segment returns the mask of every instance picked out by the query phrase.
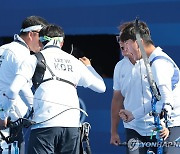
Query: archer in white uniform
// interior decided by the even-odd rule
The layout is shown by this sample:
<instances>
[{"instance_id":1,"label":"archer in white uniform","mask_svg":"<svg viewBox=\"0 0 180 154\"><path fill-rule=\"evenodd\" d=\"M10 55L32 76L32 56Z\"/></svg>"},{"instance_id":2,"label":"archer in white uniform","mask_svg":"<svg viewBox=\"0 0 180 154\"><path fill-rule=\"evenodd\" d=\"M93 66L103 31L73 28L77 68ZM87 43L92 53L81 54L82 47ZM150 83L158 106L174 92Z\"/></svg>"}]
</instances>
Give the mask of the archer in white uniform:
<instances>
[{"instance_id":1,"label":"archer in white uniform","mask_svg":"<svg viewBox=\"0 0 180 154\"><path fill-rule=\"evenodd\" d=\"M133 111L138 108L136 107L140 105L143 109L144 104L148 103L150 101L151 95L150 90L145 88L148 86L147 75L146 77L146 72L143 60L137 61L135 65L132 64L126 56L121 62L116 65L114 72L114 84L113 89L116 90L120 90L124 98L124 103L123 101L124 108L128 110ZM149 116L149 114L147 114L147 115L137 120L130 123L124 123L124 127L127 128L133 129L143 136L150 136L152 133L152 129L153 117Z\"/></svg>"},{"instance_id":2,"label":"archer in white uniform","mask_svg":"<svg viewBox=\"0 0 180 154\"><path fill-rule=\"evenodd\" d=\"M36 16L28 16L22 23L22 28L19 35L17 34L14 35L14 41L10 43L1 46L0 49L0 108L2 108L2 102L3 102L5 98L3 94L9 87L14 79L18 70L20 66L24 60L26 58L30 55L30 51L34 51L35 52L39 51L42 47L39 43L39 36L38 32L43 26L47 24L47 23L43 18ZM31 82L28 82L28 83L24 85L19 93L17 94L16 99L10 109L9 115L8 115L11 119L11 121L17 120L18 118L22 118L27 113L28 109L31 110L32 105L32 101L33 95L31 90L31 86L32 86ZM0 111L0 117L2 121L5 118L4 113ZM8 103L7 105L8 109L10 107ZM19 141L19 145L20 143L22 141ZM25 97L25 96L29 96L30 97ZM16 131L18 130L13 130Z\"/></svg>"},{"instance_id":3,"label":"archer in white uniform","mask_svg":"<svg viewBox=\"0 0 180 154\"><path fill-rule=\"evenodd\" d=\"M44 80L37 89L34 95L34 100L33 104L34 110L34 116L33 120L37 123L32 127L29 143L28 154L43 153L70 153L75 154L79 153L79 147L80 141L79 137L80 117L80 109L78 96L76 86L80 86L87 87L97 92L101 93L105 92L106 87L102 78L93 68L90 64L86 66L79 60L71 55L61 50L64 34L63 30L59 27L54 25L50 25L40 31L40 41L46 44L41 52L44 56L46 65L46 69L43 80ZM32 55L25 60L21 66L14 81L11 86L6 92L5 95L9 98L8 102L13 104L13 100L16 96L18 92L25 83L31 79L34 73L36 67L37 61L36 57ZM57 78L66 80L72 84L61 81L60 82ZM8 109L3 113L8 114ZM87 61L85 57L81 61ZM52 74L55 76L52 79ZM7 106L6 105L7 102L3 104Z\"/></svg>"},{"instance_id":4,"label":"archer in white uniform","mask_svg":"<svg viewBox=\"0 0 180 154\"><path fill-rule=\"evenodd\" d=\"M139 106L140 106L145 110L145 104L149 103L151 99L151 94L149 90L148 88L147 90L148 84L146 72L146 71L144 63L142 59L135 62L134 60L134 63L129 55L128 50L125 51L123 47L124 43L120 42L121 49L123 54L125 57L120 61L116 64L114 71L113 85L114 93L112 101L112 106L111 113L112 117L111 124L111 144L118 145L120 142L120 138L118 134L118 130L117 130L119 122L118 115L119 111L121 108L125 108L127 110L134 111ZM125 129L126 127L126 138L127 142L132 138L137 139L137 137L140 141L145 142L153 142L151 141L157 142L154 135L152 140L150 138L152 134L154 126L153 125L153 117L148 114L145 115L145 111L144 110L143 113L143 117L141 118L128 123L123 122ZM137 149L141 153L147 153L147 148L139 148L141 149ZM119 107L120 104L123 104L123 107ZM122 95L123 99L122 101L120 97ZM126 153L129 153L128 149ZM137 153L137 150L133 152ZM153 150L156 151L155 147Z\"/></svg>"},{"instance_id":5,"label":"archer in white uniform","mask_svg":"<svg viewBox=\"0 0 180 154\"><path fill-rule=\"evenodd\" d=\"M179 96L180 88L180 80L179 82L180 76L179 69L172 59L165 53L164 53L160 47L155 47L152 41L145 31L144 29L148 29L147 25L143 27L141 24L140 31L141 37L143 41L144 50L149 58L149 59L151 66L153 76L158 88L161 95L161 100L156 103L156 105L157 113L161 113L162 109L164 109L168 111L168 115L172 118L168 120L168 126L170 130L169 140L173 142L174 141L180 136L180 122L179 124L180 118L180 111L179 113L180 105L180 94ZM126 46L130 51L135 53L134 56L137 60L141 58L141 53L138 47L135 37L135 32L134 23L130 22L128 27L124 33L124 37L125 39L125 34L130 38L126 40ZM144 110L142 107L138 107L137 109L131 112L130 112L126 110L121 110L120 115L125 115L127 116L123 116L124 120L128 122L134 119L138 119L144 116L143 111ZM169 146L167 153L179 153L179 149L171 146L170 148ZM152 110L150 102L144 106L146 107L145 113L151 112L150 111Z\"/></svg>"}]
</instances>

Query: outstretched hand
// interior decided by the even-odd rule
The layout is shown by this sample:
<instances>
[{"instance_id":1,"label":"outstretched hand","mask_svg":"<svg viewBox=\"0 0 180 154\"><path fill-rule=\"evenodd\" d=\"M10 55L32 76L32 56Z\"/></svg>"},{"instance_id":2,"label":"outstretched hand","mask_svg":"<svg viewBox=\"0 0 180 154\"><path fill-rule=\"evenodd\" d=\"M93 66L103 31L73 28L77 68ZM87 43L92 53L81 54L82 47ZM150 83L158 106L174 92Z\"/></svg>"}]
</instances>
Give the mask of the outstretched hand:
<instances>
[{"instance_id":1,"label":"outstretched hand","mask_svg":"<svg viewBox=\"0 0 180 154\"><path fill-rule=\"evenodd\" d=\"M122 119L123 121L127 123L128 122L132 121L134 118L133 114L131 114L133 113L129 111L124 109L121 109L119 113L119 115Z\"/></svg>"},{"instance_id":2,"label":"outstretched hand","mask_svg":"<svg viewBox=\"0 0 180 154\"><path fill-rule=\"evenodd\" d=\"M86 57L81 57L83 58L79 58L79 59L83 64L87 66L87 65L91 65L90 59L89 59Z\"/></svg>"}]
</instances>

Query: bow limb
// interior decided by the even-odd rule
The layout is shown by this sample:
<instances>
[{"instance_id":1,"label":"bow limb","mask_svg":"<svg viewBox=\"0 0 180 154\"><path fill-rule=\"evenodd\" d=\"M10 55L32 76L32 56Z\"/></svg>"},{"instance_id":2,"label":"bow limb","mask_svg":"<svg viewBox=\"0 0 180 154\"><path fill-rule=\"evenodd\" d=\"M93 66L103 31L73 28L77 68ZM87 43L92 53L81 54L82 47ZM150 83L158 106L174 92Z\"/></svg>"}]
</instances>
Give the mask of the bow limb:
<instances>
[{"instance_id":1,"label":"bow limb","mask_svg":"<svg viewBox=\"0 0 180 154\"><path fill-rule=\"evenodd\" d=\"M158 101L162 98L161 97L158 90L154 80L153 77L149 61L146 53L142 44L140 35L138 23L138 19L136 19L135 22L135 28L136 32L135 32L137 43L140 49L142 55L142 59L143 58L147 73L148 81L150 85L153 95L155 96Z\"/></svg>"},{"instance_id":2,"label":"bow limb","mask_svg":"<svg viewBox=\"0 0 180 154\"><path fill-rule=\"evenodd\" d=\"M140 20L136 19L135 22L135 34L138 46L139 46L142 56L146 69L148 80L150 87L152 95L151 105L152 107L152 114L154 118L154 124L157 130L156 138L159 146L163 143L163 139L160 135L160 130L162 130L161 122L160 121L160 117L158 113L157 114L156 106L157 100L158 102L161 98L159 91L155 82L153 78L153 77L149 61L145 50L141 41L142 40L140 34L140 30L138 21ZM157 150L157 154L162 154L163 152L163 148L160 146Z\"/></svg>"}]
</instances>

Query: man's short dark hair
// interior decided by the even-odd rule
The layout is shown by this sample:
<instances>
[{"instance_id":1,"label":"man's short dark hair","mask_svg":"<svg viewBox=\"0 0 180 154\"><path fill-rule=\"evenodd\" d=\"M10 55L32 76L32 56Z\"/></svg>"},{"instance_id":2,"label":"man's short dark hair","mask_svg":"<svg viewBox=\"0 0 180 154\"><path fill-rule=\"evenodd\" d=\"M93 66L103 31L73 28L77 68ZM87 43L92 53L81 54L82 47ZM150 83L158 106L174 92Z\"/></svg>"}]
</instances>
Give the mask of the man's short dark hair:
<instances>
[{"instance_id":1,"label":"man's short dark hair","mask_svg":"<svg viewBox=\"0 0 180 154\"><path fill-rule=\"evenodd\" d=\"M65 38L64 30L62 29L63 28L57 25L51 24L48 25L42 28L39 34L39 36L47 36L52 38L55 37L61 37Z\"/></svg>"},{"instance_id":2,"label":"man's short dark hair","mask_svg":"<svg viewBox=\"0 0 180 154\"><path fill-rule=\"evenodd\" d=\"M63 40L65 38L64 29L63 31L62 27L58 26L59 25L50 24L46 26L41 29L39 33L39 37L43 37L46 36L51 38L56 37L63 37ZM43 42L42 41L43 45L45 45L50 41L48 40Z\"/></svg>"},{"instance_id":3,"label":"man's short dark hair","mask_svg":"<svg viewBox=\"0 0 180 154\"><path fill-rule=\"evenodd\" d=\"M119 29L120 29L120 39L123 43L124 42L130 39L134 41L136 40L135 28L135 24L134 21L130 21L132 22L127 22L122 24ZM141 21L139 23L140 34L141 38L145 41L146 44L153 44L153 41L151 39L150 31L146 23Z\"/></svg>"},{"instance_id":4,"label":"man's short dark hair","mask_svg":"<svg viewBox=\"0 0 180 154\"><path fill-rule=\"evenodd\" d=\"M31 26L40 25L43 27L48 25L48 22L43 18L39 16L28 16L30 17L25 18L23 22L22 21L21 29L24 29ZM21 34L23 33L25 32L21 32Z\"/></svg>"}]
</instances>

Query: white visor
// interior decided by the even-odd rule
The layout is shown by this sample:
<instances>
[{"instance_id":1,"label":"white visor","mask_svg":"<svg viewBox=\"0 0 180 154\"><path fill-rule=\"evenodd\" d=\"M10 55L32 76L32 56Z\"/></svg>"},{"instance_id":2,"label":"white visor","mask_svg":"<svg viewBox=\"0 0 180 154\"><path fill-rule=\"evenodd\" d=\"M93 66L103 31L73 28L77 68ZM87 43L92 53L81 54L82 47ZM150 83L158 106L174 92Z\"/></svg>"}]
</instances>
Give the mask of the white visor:
<instances>
[{"instance_id":1,"label":"white visor","mask_svg":"<svg viewBox=\"0 0 180 154\"><path fill-rule=\"evenodd\" d=\"M36 26L31 26L24 29L21 29L20 32L28 32L32 31L41 30L43 28L42 25L34 25Z\"/></svg>"}]
</instances>

